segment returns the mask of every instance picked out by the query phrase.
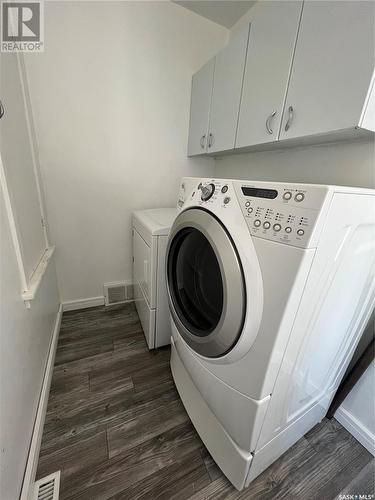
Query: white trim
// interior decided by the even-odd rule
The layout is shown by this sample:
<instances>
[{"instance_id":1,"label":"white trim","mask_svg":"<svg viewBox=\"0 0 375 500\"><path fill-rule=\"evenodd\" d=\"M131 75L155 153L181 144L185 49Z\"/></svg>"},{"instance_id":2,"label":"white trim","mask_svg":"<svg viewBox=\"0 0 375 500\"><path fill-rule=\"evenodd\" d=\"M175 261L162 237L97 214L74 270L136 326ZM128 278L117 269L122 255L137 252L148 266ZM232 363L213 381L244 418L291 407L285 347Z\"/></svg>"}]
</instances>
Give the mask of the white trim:
<instances>
[{"instance_id":1,"label":"white trim","mask_svg":"<svg viewBox=\"0 0 375 500\"><path fill-rule=\"evenodd\" d=\"M41 187L35 148L36 144L33 138L33 124L31 114L31 104L28 98L27 76L22 53L17 53L17 59L18 71L20 79L21 88L29 140L33 170L36 185L44 236L46 247L42 256L28 283L24 263L22 242L19 236L19 229L17 226L17 221L12 208L12 203L11 194L9 190L4 166L0 154L0 183L2 188L5 206L8 218L10 230L18 266L21 284L21 294L27 308L31 307L30 300L34 299L49 261L54 251L54 247L48 247L48 238L45 225L45 216L43 204Z\"/></svg>"},{"instance_id":2,"label":"white trim","mask_svg":"<svg viewBox=\"0 0 375 500\"><path fill-rule=\"evenodd\" d=\"M375 71L374 69L368 91L366 97L362 110L361 115L359 121L359 126L368 130L374 131L374 126L375 126L374 122L373 113L375 97Z\"/></svg>"},{"instance_id":3,"label":"white trim","mask_svg":"<svg viewBox=\"0 0 375 500\"><path fill-rule=\"evenodd\" d=\"M34 121L32 114L32 107L29 89L30 88L23 54L22 52L17 52L17 60L22 93L24 104L25 114L30 146L33 169L36 185L42 224L46 247L49 248L49 242L46 224L46 215L44 206L44 202L41 183L41 178L39 160L39 155L37 149L37 142Z\"/></svg>"},{"instance_id":4,"label":"white trim","mask_svg":"<svg viewBox=\"0 0 375 500\"><path fill-rule=\"evenodd\" d=\"M4 167L2 161L1 154L0 157L0 185L2 189L4 200L5 207L7 214L11 236L13 243L15 253L18 266L22 290L24 290L28 287L27 282L25 270L23 262L22 251L20 241L18 237L17 226L15 218L13 213L10 194L6 178Z\"/></svg>"},{"instance_id":5,"label":"white trim","mask_svg":"<svg viewBox=\"0 0 375 500\"><path fill-rule=\"evenodd\" d=\"M39 401L28 456L21 492L20 500L29 500L34 490L34 484L37 467L46 411L54 365L56 351L61 323L63 309L60 304L56 318L49 350Z\"/></svg>"},{"instance_id":6,"label":"white trim","mask_svg":"<svg viewBox=\"0 0 375 500\"><path fill-rule=\"evenodd\" d=\"M82 309L94 307L104 305L105 301L104 296L97 296L99 297L94 297L70 301L66 301L62 303L62 307L63 311L69 311Z\"/></svg>"},{"instance_id":7,"label":"white trim","mask_svg":"<svg viewBox=\"0 0 375 500\"><path fill-rule=\"evenodd\" d=\"M334 416L337 421L349 432L375 457L375 435L370 432L357 418L341 406L336 412Z\"/></svg>"},{"instance_id":8,"label":"white trim","mask_svg":"<svg viewBox=\"0 0 375 500\"><path fill-rule=\"evenodd\" d=\"M25 302L27 308L31 307L30 301L31 301L35 298L43 277L47 269L49 263L54 253L55 248L54 246L46 249L38 265L31 277L28 287L22 293L22 297Z\"/></svg>"}]
</instances>

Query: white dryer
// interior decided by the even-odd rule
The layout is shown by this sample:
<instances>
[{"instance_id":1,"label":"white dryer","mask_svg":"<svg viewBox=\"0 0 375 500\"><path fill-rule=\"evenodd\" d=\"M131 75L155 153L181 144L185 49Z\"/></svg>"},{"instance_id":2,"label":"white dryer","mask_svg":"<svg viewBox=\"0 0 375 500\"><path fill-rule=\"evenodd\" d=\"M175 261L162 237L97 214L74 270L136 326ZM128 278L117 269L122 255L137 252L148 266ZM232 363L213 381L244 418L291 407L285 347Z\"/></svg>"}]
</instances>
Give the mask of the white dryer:
<instances>
[{"instance_id":1,"label":"white dryer","mask_svg":"<svg viewBox=\"0 0 375 500\"><path fill-rule=\"evenodd\" d=\"M332 186L208 179L183 179L178 216L171 229L167 252L167 284L172 323L172 344L171 367L176 386L193 423L212 456L235 487L242 489L312 427L323 418L348 364L375 302L374 277L375 211L373 190ZM186 185L194 187L186 194Z\"/></svg>"},{"instance_id":2,"label":"white dryer","mask_svg":"<svg viewBox=\"0 0 375 500\"><path fill-rule=\"evenodd\" d=\"M169 231L177 214L176 208L159 208L133 212L132 223L133 251L133 271L134 297L135 303L149 349L160 347L169 344L171 334L166 287L165 278L165 257Z\"/></svg>"}]
</instances>

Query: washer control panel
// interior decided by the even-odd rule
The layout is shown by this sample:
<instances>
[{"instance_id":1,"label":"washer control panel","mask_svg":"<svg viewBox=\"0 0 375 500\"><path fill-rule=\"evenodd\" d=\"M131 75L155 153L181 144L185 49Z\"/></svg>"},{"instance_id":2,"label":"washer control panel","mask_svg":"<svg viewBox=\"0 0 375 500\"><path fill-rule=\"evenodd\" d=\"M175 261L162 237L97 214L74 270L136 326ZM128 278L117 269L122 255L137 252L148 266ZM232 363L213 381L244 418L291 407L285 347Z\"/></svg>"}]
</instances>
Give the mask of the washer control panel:
<instances>
[{"instance_id":1,"label":"washer control panel","mask_svg":"<svg viewBox=\"0 0 375 500\"><path fill-rule=\"evenodd\" d=\"M220 217L221 211L237 210L239 205L250 232L254 236L282 243L304 248L308 248L313 241L310 240L329 190L329 186L302 184L242 181L236 180L184 178L180 186L180 191L177 206L181 210L193 205L209 208Z\"/></svg>"},{"instance_id":2,"label":"washer control panel","mask_svg":"<svg viewBox=\"0 0 375 500\"><path fill-rule=\"evenodd\" d=\"M300 247L307 247L320 211L326 197L328 190L325 186L304 185L279 183L275 184L262 182L255 184L251 183L247 184L242 181L233 181L234 188L251 234L258 237Z\"/></svg>"}]
</instances>

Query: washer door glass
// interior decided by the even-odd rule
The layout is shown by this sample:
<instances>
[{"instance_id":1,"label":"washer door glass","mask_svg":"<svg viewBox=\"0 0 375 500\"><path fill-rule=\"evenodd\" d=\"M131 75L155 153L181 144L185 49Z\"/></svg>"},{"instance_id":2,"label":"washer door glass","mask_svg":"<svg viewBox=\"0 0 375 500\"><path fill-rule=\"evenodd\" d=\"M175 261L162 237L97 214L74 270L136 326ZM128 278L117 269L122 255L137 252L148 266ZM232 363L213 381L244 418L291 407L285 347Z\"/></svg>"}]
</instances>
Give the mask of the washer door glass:
<instances>
[{"instance_id":1,"label":"washer door glass","mask_svg":"<svg viewBox=\"0 0 375 500\"><path fill-rule=\"evenodd\" d=\"M174 260L171 272L171 290L173 290L174 305L182 322L187 329L195 335L201 337L209 335L219 323L223 309L223 284L220 267L214 251L209 241L200 231L194 228L187 228L180 232L174 242Z\"/></svg>"},{"instance_id":2,"label":"washer door glass","mask_svg":"<svg viewBox=\"0 0 375 500\"><path fill-rule=\"evenodd\" d=\"M208 211L196 208L183 211L176 219L171 230L167 252L167 280L170 309L177 329L188 345L198 353L208 357L218 357L225 354L234 347L242 331L246 309L246 295L242 268L236 248L227 230L217 218Z\"/></svg>"}]
</instances>

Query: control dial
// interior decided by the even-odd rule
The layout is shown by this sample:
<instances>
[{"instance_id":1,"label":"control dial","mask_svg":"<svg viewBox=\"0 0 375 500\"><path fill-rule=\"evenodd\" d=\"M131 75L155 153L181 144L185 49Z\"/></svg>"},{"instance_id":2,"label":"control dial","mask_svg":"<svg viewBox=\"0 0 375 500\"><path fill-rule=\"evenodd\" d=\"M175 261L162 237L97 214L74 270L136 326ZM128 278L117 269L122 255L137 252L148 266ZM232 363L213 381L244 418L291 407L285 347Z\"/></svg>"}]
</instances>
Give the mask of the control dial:
<instances>
[{"instance_id":1,"label":"control dial","mask_svg":"<svg viewBox=\"0 0 375 500\"><path fill-rule=\"evenodd\" d=\"M211 198L215 191L215 185L212 183L209 184L205 186L202 185L200 188L201 190L201 200L203 201L207 201Z\"/></svg>"},{"instance_id":2,"label":"control dial","mask_svg":"<svg viewBox=\"0 0 375 500\"><path fill-rule=\"evenodd\" d=\"M305 196L303 193L300 192L296 194L294 199L296 200L294 201L300 202L304 200Z\"/></svg>"}]
</instances>

